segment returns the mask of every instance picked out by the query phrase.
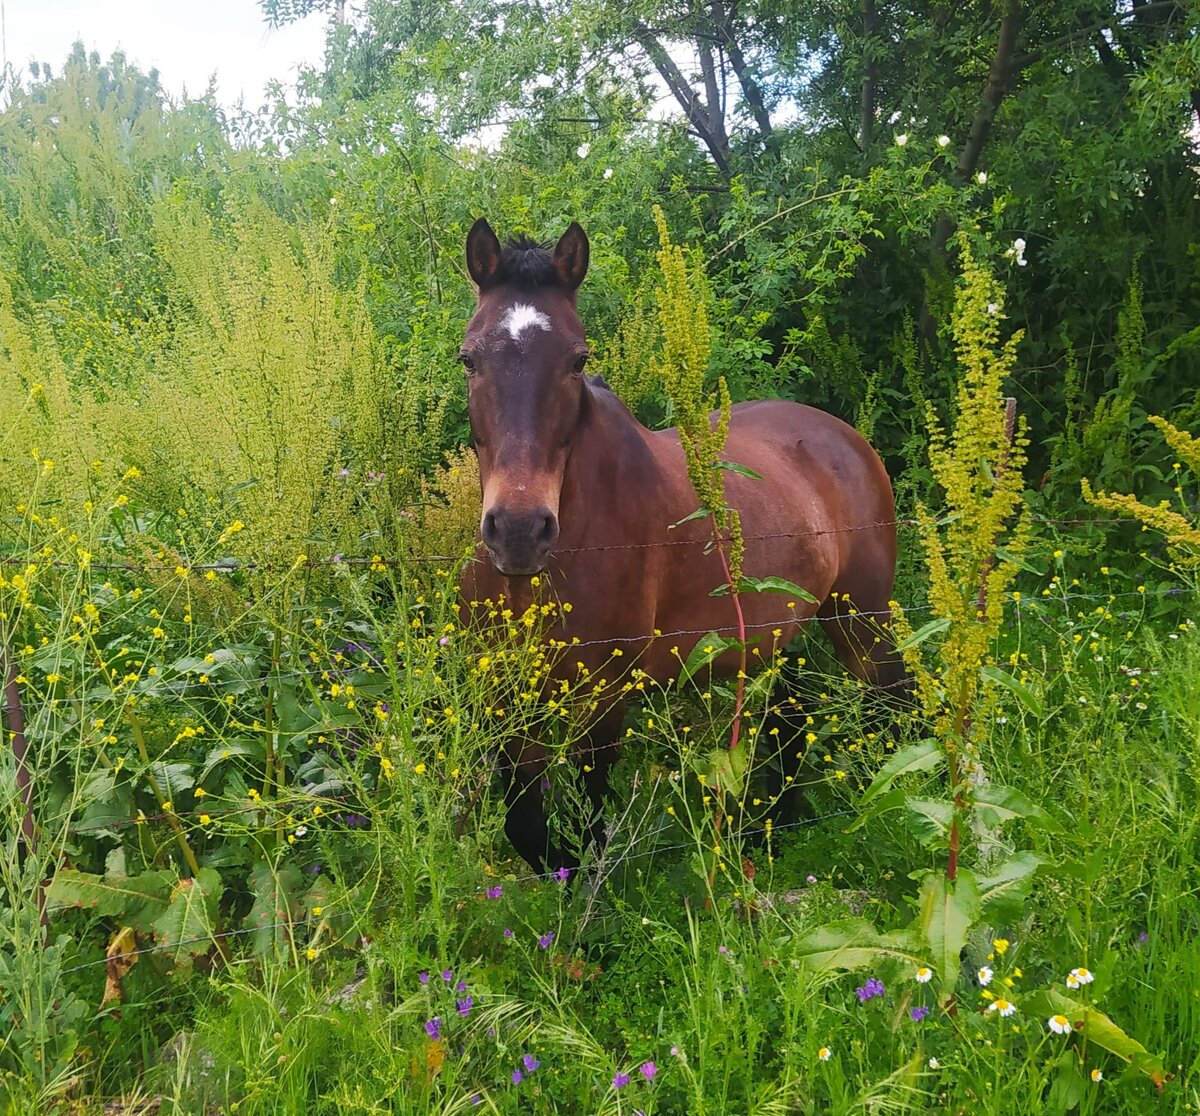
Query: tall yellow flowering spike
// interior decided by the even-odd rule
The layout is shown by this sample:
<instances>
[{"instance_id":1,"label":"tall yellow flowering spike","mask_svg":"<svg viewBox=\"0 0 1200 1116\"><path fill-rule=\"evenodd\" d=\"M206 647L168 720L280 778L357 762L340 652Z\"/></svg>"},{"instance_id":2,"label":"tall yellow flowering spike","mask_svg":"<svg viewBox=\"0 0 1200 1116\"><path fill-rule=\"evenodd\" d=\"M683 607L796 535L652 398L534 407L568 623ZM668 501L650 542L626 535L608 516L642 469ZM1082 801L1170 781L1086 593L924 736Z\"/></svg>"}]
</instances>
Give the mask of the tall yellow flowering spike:
<instances>
[{"instance_id":1,"label":"tall yellow flowering spike","mask_svg":"<svg viewBox=\"0 0 1200 1116\"><path fill-rule=\"evenodd\" d=\"M1174 560L1185 566L1200 566L1200 522L1195 522L1171 508L1165 499L1155 506L1144 504L1129 494L1095 493L1085 478L1081 483L1083 497L1095 506L1129 516L1162 533ZM1150 416L1149 421L1158 428L1172 449L1193 472L1200 475L1200 441L1185 431L1179 429L1160 416Z\"/></svg>"},{"instance_id":2,"label":"tall yellow flowering spike","mask_svg":"<svg viewBox=\"0 0 1200 1116\"><path fill-rule=\"evenodd\" d=\"M1022 499L1026 440L1023 425L1011 434L1006 425L1004 386L1014 367L1020 332L1001 343L1003 289L989 271L974 260L966 241L962 241L963 273L951 325L962 372L956 393L954 426L948 431L930 407L930 468L944 493L945 514L939 521L923 504L917 507L919 530L930 581L930 601L935 619L948 621L946 637L939 650L939 668L927 667L919 645L911 641L903 652L928 715L936 718L939 738L961 740L980 686L980 668L990 660L992 643L1002 623L1004 592L1019 568L1014 560L1028 545L1029 527ZM905 617L897 616L897 634L903 645L913 632Z\"/></svg>"}]
</instances>

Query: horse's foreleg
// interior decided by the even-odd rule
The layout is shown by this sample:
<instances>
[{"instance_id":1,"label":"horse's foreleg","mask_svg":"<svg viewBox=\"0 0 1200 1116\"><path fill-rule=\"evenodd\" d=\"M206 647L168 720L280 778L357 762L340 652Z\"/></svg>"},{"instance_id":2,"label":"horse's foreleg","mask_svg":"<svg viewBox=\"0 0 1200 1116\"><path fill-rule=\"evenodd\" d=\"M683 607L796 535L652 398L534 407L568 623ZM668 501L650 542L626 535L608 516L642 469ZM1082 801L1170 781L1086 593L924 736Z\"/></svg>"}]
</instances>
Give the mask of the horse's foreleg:
<instances>
[{"instance_id":1,"label":"horse's foreleg","mask_svg":"<svg viewBox=\"0 0 1200 1116\"><path fill-rule=\"evenodd\" d=\"M891 617L890 599L891 585L889 577L887 584L870 582L846 587L838 584L816 614L840 661L855 676L873 687L893 706L903 706L908 702L913 684L901 657L896 651L890 623Z\"/></svg>"}]
</instances>

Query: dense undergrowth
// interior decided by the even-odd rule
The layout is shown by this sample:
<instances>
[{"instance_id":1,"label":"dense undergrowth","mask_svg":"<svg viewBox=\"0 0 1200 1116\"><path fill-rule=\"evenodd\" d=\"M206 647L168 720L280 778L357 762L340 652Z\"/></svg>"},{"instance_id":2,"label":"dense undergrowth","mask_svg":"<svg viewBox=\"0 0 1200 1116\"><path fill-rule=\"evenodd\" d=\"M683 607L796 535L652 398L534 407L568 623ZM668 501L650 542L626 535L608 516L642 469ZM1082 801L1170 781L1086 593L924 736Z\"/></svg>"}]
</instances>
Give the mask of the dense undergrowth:
<instances>
[{"instance_id":1,"label":"dense undergrowth","mask_svg":"<svg viewBox=\"0 0 1200 1116\"><path fill-rule=\"evenodd\" d=\"M0 861L0 1095L8 1112L438 1112L771 1113L880 1111L1185 1113L1200 1106L1197 766L1200 758L1200 635L1195 626L1195 445L1169 426L1170 451L1138 419L1151 405L1186 426L1195 401L1165 397L1188 345L1149 344L1142 277L1127 274L1101 389L1080 370L1065 326L1061 415L1031 389L999 272L1021 282L1000 199L946 188L932 136L926 158L906 135L859 184L825 182L818 168L789 183L810 227L777 252L770 191L736 184L722 217L684 188L693 154L618 126L548 167L519 128L501 156L449 148L408 119L401 174L373 119L348 116L328 143L278 109L294 143L235 149L205 101L166 112L138 73L79 57L65 79L16 91L0 122L5 157L0 329L0 636L6 669L0 781L6 836ZM727 752L735 694L701 670L665 690L638 679L607 815L608 841L575 877L537 879L505 842L494 757L505 737L531 733L561 749L548 793L564 825L580 808L569 752L592 699L588 684L546 687L556 654L538 634L561 600L506 616L502 644L463 627L456 585L479 515L453 360L470 294L453 267L476 198L491 198L508 227L591 214L595 263L583 298L601 369L650 422L703 421L700 400L722 375L732 395L782 394L844 405L887 455L901 498L900 629L921 705L891 722L811 631L746 689L741 744ZM892 248L950 209L963 221L952 276L930 281L944 325L899 321L874 372L846 326L868 239L900 208ZM668 324L711 325L706 369L681 369ZM1013 389L1045 437L1004 430L1003 397ZM801 328L785 323L797 274L812 305ZM778 761L782 748L805 752L798 793ZM1081 476L1133 499L1077 496ZM666 264L651 266L656 202ZM711 256L668 248L666 228Z\"/></svg>"}]
</instances>

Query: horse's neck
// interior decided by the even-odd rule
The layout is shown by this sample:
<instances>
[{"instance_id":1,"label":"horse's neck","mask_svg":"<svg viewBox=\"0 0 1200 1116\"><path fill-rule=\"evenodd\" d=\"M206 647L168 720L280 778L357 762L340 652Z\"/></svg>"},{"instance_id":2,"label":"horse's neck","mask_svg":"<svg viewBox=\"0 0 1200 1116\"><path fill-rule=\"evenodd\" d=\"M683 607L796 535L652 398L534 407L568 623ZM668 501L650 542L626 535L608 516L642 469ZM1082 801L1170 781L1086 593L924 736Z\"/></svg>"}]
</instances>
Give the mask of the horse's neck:
<instances>
[{"instance_id":1,"label":"horse's neck","mask_svg":"<svg viewBox=\"0 0 1200 1116\"><path fill-rule=\"evenodd\" d=\"M609 390L588 384L585 389L590 393L587 417L577 434L565 472L560 508L560 521L565 535L580 536L603 514L631 500L639 509L660 490L659 464L649 446L650 432L638 422L616 395Z\"/></svg>"}]
</instances>

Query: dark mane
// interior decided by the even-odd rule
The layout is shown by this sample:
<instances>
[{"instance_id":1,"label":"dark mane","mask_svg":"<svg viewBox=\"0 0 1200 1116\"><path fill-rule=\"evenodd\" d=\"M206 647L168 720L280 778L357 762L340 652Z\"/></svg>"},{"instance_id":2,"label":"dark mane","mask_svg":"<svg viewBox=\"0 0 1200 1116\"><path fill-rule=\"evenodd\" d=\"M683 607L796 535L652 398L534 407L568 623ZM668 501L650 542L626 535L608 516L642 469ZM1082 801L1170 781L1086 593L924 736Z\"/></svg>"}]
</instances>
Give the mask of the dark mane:
<instances>
[{"instance_id":1,"label":"dark mane","mask_svg":"<svg viewBox=\"0 0 1200 1116\"><path fill-rule=\"evenodd\" d=\"M495 278L496 284L508 284L529 290L559 285L560 279L554 267L551 252L543 245L528 237L523 236L508 242L502 253Z\"/></svg>"}]
</instances>

